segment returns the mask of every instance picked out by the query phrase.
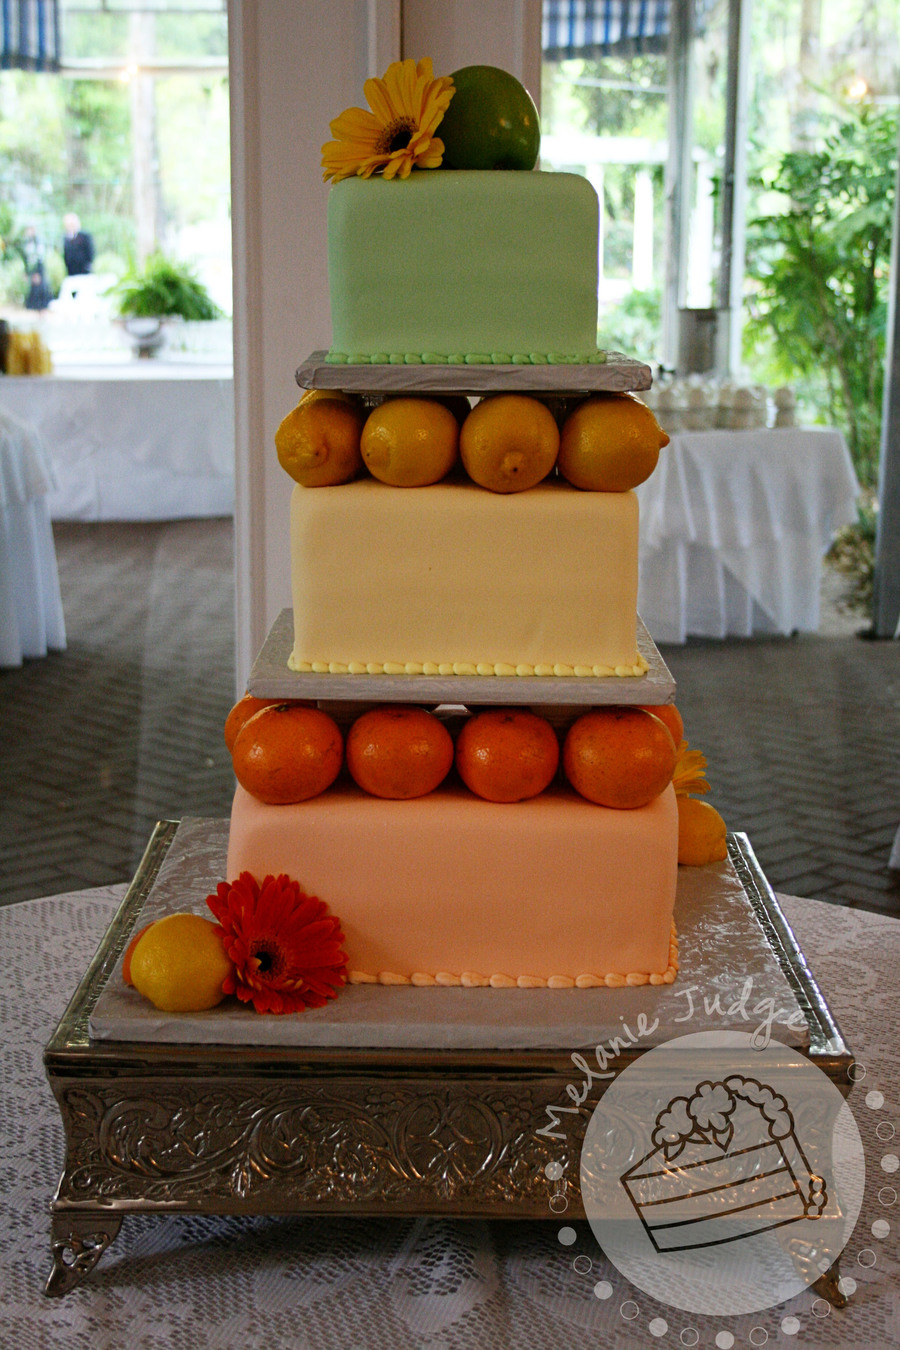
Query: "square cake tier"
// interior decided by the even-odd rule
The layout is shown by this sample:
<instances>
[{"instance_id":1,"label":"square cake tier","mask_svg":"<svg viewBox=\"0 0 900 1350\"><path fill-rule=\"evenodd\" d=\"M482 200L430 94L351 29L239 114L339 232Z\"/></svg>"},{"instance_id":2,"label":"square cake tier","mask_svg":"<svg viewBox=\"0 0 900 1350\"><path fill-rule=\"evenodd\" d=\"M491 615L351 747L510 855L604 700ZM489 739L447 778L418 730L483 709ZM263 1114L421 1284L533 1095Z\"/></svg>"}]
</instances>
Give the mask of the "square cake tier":
<instances>
[{"instance_id":1,"label":"square cake tier","mask_svg":"<svg viewBox=\"0 0 900 1350\"><path fill-rule=\"evenodd\" d=\"M664 983L674 979L676 965L672 921L677 875L677 807L671 786L648 807L615 811L589 803L567 788L556 787L530 800L513 804L489 803L460 788L445 788L408 802L370 797L352 785L336 787L310 801L284 806L263 805L238 787L232 808L227 867L229 879L247 870L259 880L282 872L327 903L344 927L351 980L358 982L554 987Z\"/></svg>"},{"instance_id":2,"label":"square cake tier","mask_svg":"<svg viewBox=\"0 0 900 1350\"><path fill-rule=\"evenodd\" d=\"M560 480L549 480L526 492L499 496L470 482L444 482L421 488L395 488L369 478L333 487L293 489L291 512L291 554L295 636L290 666L297 671L466 675L640 675L647 667L637 653L638 503L634 493L581 492Z\"/></svg>"},{"instance_id":3,"label":"square cake tier","mask_svg":"<svg viewBox=\"0 0 900 1350\"><path fill-rule=\"evenodd\" d=\"M572 173L444 171L413 173L407 180L351 177L334 185L328 196L328 272L333 332L330 360L361 362L444 362L543 363L558 360L586 362L597 359L598 198L589 181Z\"/></svg>"}]
</instances>

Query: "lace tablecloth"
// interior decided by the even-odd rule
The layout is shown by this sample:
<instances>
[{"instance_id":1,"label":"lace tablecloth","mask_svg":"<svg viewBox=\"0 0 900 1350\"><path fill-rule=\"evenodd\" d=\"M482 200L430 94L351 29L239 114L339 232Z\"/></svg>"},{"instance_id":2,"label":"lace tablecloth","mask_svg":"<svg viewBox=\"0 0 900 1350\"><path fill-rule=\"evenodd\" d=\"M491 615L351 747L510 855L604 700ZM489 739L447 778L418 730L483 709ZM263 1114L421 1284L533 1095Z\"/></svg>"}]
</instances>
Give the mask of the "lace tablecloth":
<instances>
[{"instance_id":1,"label":"lace tablecloth","mask_svg":"<svg viewBox=\"0 0 900 1350\"><path fill-rule=\"evenodd\" d=\"M586 1223L577 1224L574 1245L560 1243L561 1222L473 1222L421 1219L268 1219L126 1216L119 1236L88 1280L61 1302L48 1301L41 1292L50 1266L48 1205L62 1164L64 1132L43 1072L41 1053L125 890L113 887L0 908L0 950L3 954L2 1123L0 1130L0 1204L2 1215L0 1346L5 1350L107 1350L128 1345L153 1350L276 1350L282 1347L353 1350L545 1347L573 1350L656 1345L846 1347L900 1345L900 1297L897 1240L900 1206L882 1203L900 1152L897 1029L900 1024L900 922L791 897L782 904L864 1073L850 1099L866 1152L866 1188L860 1219L842 1257L843 1274L856 1285L847 1310L834 1312L810 1290L783 1306L745 1317L694 1316L660 1305L636 1290L604 1259Z\"/></svg>"}]
</instances>

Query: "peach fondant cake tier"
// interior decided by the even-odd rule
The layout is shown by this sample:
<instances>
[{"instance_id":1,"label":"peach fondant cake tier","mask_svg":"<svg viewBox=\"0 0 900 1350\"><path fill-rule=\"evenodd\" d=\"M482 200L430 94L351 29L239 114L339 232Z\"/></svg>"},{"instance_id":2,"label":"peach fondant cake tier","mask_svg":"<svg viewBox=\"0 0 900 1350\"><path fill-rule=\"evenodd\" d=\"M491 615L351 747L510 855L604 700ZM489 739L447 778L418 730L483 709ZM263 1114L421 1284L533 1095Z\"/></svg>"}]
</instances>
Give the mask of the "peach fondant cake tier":
<instances>
[{"instance_id":1,"label":"peach fondant cake tier","mask_svg":"<svg viewBox=\"0 0 900 1350\"><path fill-rule=\"evenodd\" d=\"M489 492L470 482L448 482L407 490L367 479L332 487L293 489L291 512L291 552L295 639L290 664L295 671L463 675L641 675L646 667L635 646L638 558L638 503L634 493L581 492L557 479L509 496Z\"/></svg>"},{"instance_id":2,"label":"peach fondant cake tier","mask_svg":"<svg viewBox=\"0 0 900 1350\"><path fill-rule=\"evenodd\" d=\"M265 806L238 787L232 808L227 875L286 873L339 914L345 935L350 979L356 982L552 987L671 983L677 967L672 922L677 873L677 807L672 786L647 807L618 811L597 806L560 787L518 804L499 804L481 800L460 789L444 789L407 802L369 797L354 787L339 787L298 805Z\"/></svg>"}]
</instances>

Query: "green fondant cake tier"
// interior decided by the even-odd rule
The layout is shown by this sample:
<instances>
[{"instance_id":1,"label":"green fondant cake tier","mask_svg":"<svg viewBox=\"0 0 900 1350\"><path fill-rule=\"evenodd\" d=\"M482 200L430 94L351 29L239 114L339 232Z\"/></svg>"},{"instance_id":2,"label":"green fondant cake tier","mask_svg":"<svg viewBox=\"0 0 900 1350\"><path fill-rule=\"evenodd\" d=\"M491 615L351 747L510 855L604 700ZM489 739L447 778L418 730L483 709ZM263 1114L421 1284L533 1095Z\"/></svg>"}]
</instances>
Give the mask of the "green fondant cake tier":
<instances>
[{"instance_id":1,"label":"green fondant cake tier","mask_svg":"<svg viewBox=\"0 0 900 1350\"><path fill-rule=\"evenodd\" d=\"M348 178L332 187L328 201L328 267L333 333L328 361L355 364L465 363L518 364L592 363L598 360L597 323L598 200L591 184L577 175L533 172L417 171L405 180Z\"/></svg>"}]
</instances>

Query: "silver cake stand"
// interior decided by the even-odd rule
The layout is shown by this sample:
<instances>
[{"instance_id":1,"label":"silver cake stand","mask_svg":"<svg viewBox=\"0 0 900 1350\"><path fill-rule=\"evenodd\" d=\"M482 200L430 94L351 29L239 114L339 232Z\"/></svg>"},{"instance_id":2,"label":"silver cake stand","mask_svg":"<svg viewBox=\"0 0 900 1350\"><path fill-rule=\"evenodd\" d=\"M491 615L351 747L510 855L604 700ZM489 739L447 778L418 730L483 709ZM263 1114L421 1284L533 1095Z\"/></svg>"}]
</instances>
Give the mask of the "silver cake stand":
<instances>
[{"instance_id":1,"label":"silver cake stand","mask_svg":"<svg viewBox=\"0 0 900 1350\"><path fill-rule=\"evenodd\" d=\"M331 1006L288 1018L261 1017L243 1005L196 1015L159 1015L121 982L121 958L134 930L164 911L198 909L224 872L227 820L159 823L128 892L45 1052L45 1068L62 1115L67 1146L63 1173L51 1207L53 1265L46 1292L63 1296L89 1274L129 1213L415 1215L485 1218L554 1218L559 1188L544 1172L549 1161L560 1162L576 1177L583 1133L606 1083L596 1083L576 1114L567 1114L564 1144L542 1135L550 1107L572 1105L565 1089L577 1075L570 1055L600 1043L641 1011L661 1019L654 1036L615 1058L622 1070L644 1049L684 1033L684 1001L676 999L680 981L707 988L711 972L733 974L735 987L752 971L755 996L772 997L779 1008L802 1012L803 1031L781 1034L847 1094L852 1057L743 834L729 836L729 863L682 871L676 908L683 967L674 987L561 991L347 988ZM584 1217L577 1184L569 1184L566 1217ZM714 1018L715 1029L729 1029L728 1019ZM705 1029L701 1013L690 1030Z\"/></svg>"}]
</instances>

